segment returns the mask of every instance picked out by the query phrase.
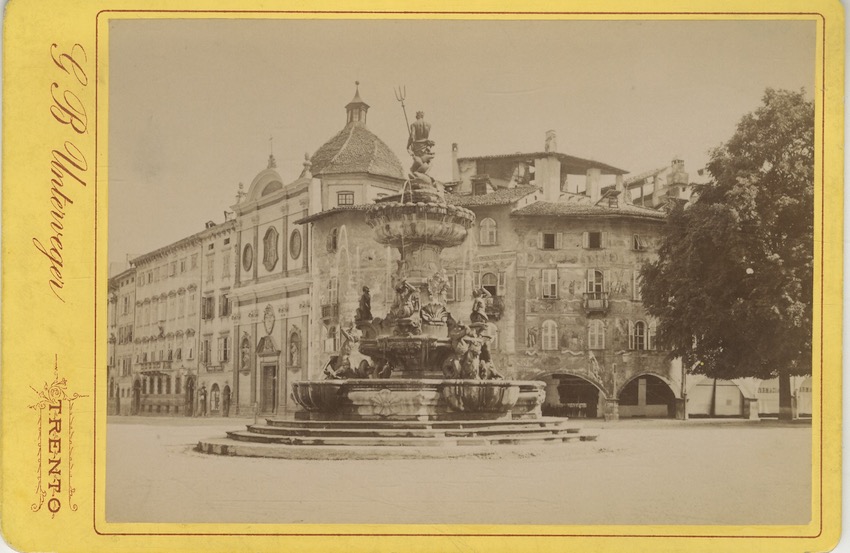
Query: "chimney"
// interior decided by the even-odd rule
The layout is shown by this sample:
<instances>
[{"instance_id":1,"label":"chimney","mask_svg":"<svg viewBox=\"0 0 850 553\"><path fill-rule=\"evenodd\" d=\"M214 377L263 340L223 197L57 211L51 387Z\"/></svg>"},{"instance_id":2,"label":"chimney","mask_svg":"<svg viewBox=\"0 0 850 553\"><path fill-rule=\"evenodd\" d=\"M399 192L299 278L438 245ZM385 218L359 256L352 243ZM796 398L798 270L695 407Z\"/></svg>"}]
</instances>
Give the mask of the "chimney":
<instances>
[{"instance_id":1,"label":"chimney","mask_svg":"<svg viewBox=\"0 0 850 553\"><path fill-rule=\"evenodd\" d=\"M460 180L460 173L458 163L458 143L452 143L451 152L452 150L452 179L455 183Z\"/></svg>"},{"instance_id":2,"label":"chimney","mask_svg":"<svg viewBox=\"0 0 850 553\"><path fill-rule=\"evenodd\" d=\"M553 153L558 151L557 144L557 138L555 129L546 131L545 146L545 153Z\"/></svg>"},{"instance_id":3,"label":"chimney","mask_svg":"<svg viewBox=\"0 0 850 553\"><path fill-rule=\"evenodd\" d=\"M535 160L535 182L536 186L541 187L543 192L543 200L547 202L557 202L561 196L560 183L561 164L559 158L552 152L548 156L539 158Z\"/></svg>"},{"instance_id":4,"label":"chimney","mask_svg":"<svg viewBox=\"0 0 850 553\"><path fill-rule=\"evenodd\" d=\"M601 169L592 167L587 170L586 190L586 194L589 195L591 203L595 204L599 201L601 194Z\"/></svg>"},{"instance_id":5,"label":"chimney","mask_svg":"<svg viewBox=\"0 0 850 553\"><path fill-rule=\"evenodd\" d=\"M622 174L617 174L615 177L615 188L620 194L623 203L626 204L626 203L631 204L631 196L629 192L626 188L624 183L624 179Z\"/></svg>"}]
</instances>

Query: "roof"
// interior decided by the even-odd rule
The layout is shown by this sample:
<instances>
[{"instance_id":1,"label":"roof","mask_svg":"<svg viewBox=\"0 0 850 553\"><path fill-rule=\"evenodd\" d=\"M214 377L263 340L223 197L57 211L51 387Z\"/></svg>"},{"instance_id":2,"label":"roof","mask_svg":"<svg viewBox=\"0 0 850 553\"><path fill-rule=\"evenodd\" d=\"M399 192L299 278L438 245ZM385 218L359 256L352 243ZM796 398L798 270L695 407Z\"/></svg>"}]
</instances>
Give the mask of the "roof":
<instances>
[{"instance_id":1,"label":"roof","mask_svg":"<svg viewBox=\"0 0 850 553\"><path fill-rule=\"evenodd\" d=\"M404 179L404 173L399 159L382 140L366 128L365 123L358 121L351 121L343 129L318 149L311 159L311 172L315 176L350 173L366 173L400 179Z\"/></svg>"},{"instance_id":2,"label":"roof","mask_svg":"<svg viewBox=\"0 0 850 553\"><path fill-rule=\"evenodd\" d=\"M665 166L660 168L646 171L643 172L625 179L624 184L627 186L650 177L654 177L670 167Z\"/></svg>"},{"instance_id":3,"label":"roof","mask_svg":"<svg viewBox=\"0 0 850 553\"><path fill-rule=\"evenodd\" d=\"M532 193L540 190L540 188L533 186L527 186L523 185L512 188L500 189L490 193L477 195L467 194L446 194L446 201L451 204L464 207L475 207L501 205L508 205Z\"/></svg>"},{"instance_id":4,"label":"roof","mask_svg":"<svg viewBox=\"0 0 850 553\"><path fill-rule=\"evenodd\" d=\"M193 246L208 235L231 230L236 227L236 219L231 219L224 222L202 230L181 239L175 242L138 256L129 260L129 263L134 267L149 260L168 253L169 251L188 246Z\"/></svg>"},{"instance_id":5,"label":"roof","mask_svg":"<svg viewBox=\"0 0 850 553\"><path fill-rule=\"evenodd\" d=\"M374 203L363 204L339 206L326 210L321 211L295 221L295 224L306 224L336 213L347 211L362 211L364 212L370 208Z\"/></svg>"},{"instance_id":6,"label":"roof","mask_svg":"<svg viewBox=\"0 0 850 553\"><path fill-rule=\"evenodd\" d=\"M458 161L484 161L489 160L520 161L530 159L538 159L553 156L558 158L569 174L585 174L588 168L600 168L603 174L628 174L627 170L620 169L610 165L593 160L578 157L556 152L533 152L531 153L518 153L490 155L458 158Z\"/></svg>"},{"instance_id":7,"label":"roof","mask_svg":"<svg viewBox=\"0 0 850 553\"><path fill-rule=\"evenodd\" d=\"M666 213L653 209L621 203L616 207L610 207L606 205L592 205L584 203L561 203L539 201L513 211L511 216L590 216L642 218L662 220L666 219Z\"/></svg>"}]
</instances>

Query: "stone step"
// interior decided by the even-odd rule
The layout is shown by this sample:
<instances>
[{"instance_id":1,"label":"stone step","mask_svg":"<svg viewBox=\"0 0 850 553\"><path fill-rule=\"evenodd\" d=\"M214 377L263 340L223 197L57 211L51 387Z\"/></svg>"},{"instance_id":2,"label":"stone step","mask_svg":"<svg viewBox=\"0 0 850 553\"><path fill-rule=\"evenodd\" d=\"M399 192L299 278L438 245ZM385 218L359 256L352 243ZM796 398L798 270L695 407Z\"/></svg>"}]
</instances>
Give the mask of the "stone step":
<instances>
[{"instance_id":1,"label":"stone step","mask_svg":"<svg viewBox=\"0 0 850 553\"><path fill-rule=\"evenodd\" d=\"M585 441L590 437L577 434L547 434L507 433L498 435L467 437L405 437L383 436L374 437L354 436L347 437L314 435L306 436L286 436L262 434L246 431L233 431L227 433L229 438L236 441L297 446L346 446L351 447L382 446L448 447L455 446L512 444L517 445L521 444L555 442Z\"/></svg>"},{"instance_id":2,"label":"stone step","mask_svg":"<svg viewBox=\"0 0 850 553\"><path fill-rule=\"evenodd\" d=\"M200 441L194 449L201 453L229 456L240 456L300 460L328 460L345 461L349 460L452 459L465 458L488 459L495 458L502 459L509 458L524 459L541 456L552 456L559 459L568 454L573 447L581 447L576 443L552 442L535 442L512 445L478 445L470 444L460 447L398 446L394 447L374 446L362 446L358 447L322 445L289 445L278 443L265 443L241 441L225 438L213 438Z\"/></svg>"},{"instance_id":3,"label":"stone step","mask_svg":"<svg viewBox=\"0 0 850 553\"><path fill-rule=\"evenodd\" d=\"M278 426L308 428L396 428L413 428L417 429L426 428L454 428L461 429L491 426L508 426L517 424L543 426L550 426L554 425L561 426L572 423L569 419L557 417L544 417L539 419L503 420L428 421L371 420L367 421L361 420L356 421L350 420L327 421L307 420L280 419L270 418L266 419L267 426Z\"/></svg>"},{"instance_id":4,"label":"stone step","mask_svg":"<svg viewBox=\"0 0 850 553\"><path fill-rule=\"evenodd\" d=\"M580 432L579 428L560 425L551 425L514 424L510 425L490 426L469 429L453 428L440 428L436 429L422 428L355 428L335 427L311 428L257 425L247 425L248 431L260 434L272 435L303 436L319 435L324 436L419 437L423 438L448 436L455 437L523 432L524 433L565 433L576 434Z\"/></svg>"}]
</instances>

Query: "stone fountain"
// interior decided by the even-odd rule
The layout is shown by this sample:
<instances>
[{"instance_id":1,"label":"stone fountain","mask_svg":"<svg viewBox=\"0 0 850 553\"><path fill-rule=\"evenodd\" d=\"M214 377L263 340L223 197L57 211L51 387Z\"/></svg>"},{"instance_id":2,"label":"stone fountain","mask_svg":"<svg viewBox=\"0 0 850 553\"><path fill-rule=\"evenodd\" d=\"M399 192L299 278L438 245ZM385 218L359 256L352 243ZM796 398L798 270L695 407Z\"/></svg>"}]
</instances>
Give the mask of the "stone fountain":
<instances>
[{"instance_id":1,"label":"stone fountain","mask_svg":"<svg viewBox=\"0 0 850 553\"><path fill-rule=\"evenodd\" d=\"M489 348L494 333L485 311L487 290L473 290L473 307L466 324L455 318L447 309L446 294L448 282L441 263L441 250L462 245L476 217L470 210L446 203L443 185L429 175L434 143L429 137L430 127L421 111L410 128L408 150L414 160L401 193L378 200L366 213L366 223L372 228L376 242L398 249L400 256L393 280L394 302L384 317L372 316L370 290L364 285L352 328L342 330L341 350L324 367L322 380L296 382L292 386L292 396L302 409L293 420L269 419L266 425L250 425L246 431L228 432L228 439L199 442L198 449L210 453L311 458L307 451L314 448L318 457L363 458L384 456L373 448L384 446L414 446L410 456L423 456L422 445L467 445L473 448L427 448L441 457L480 452L474 445L559 443L596 437L582 435L564 419L542 418L541 405L545 395L543 382L507 380L492 363ZM393 448L394 456L404 449Z\"/></svg>"}]
</instances>

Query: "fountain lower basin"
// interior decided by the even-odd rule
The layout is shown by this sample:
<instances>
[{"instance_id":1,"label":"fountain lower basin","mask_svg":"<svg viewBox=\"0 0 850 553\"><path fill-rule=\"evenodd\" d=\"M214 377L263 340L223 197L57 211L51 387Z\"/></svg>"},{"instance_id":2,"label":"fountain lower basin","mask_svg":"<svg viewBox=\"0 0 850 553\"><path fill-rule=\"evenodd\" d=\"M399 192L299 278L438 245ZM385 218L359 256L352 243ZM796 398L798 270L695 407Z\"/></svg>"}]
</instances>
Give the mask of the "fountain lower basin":
<instances>
[{"instance_id":1,"label":"fountain lower basin","mask_svg":"<svg viewBox=\"0 0 850 553\"><path fill-rule=\"evenodd\" d=\"M544 396L544 383L533 381L442 379L393 379L356 379L295 382L292 386L293 399L306 411L296 414L297 418L316 420L494 420L517 418L528 418L528 413L538 413Z\"/></svg>"}]
</instances>

